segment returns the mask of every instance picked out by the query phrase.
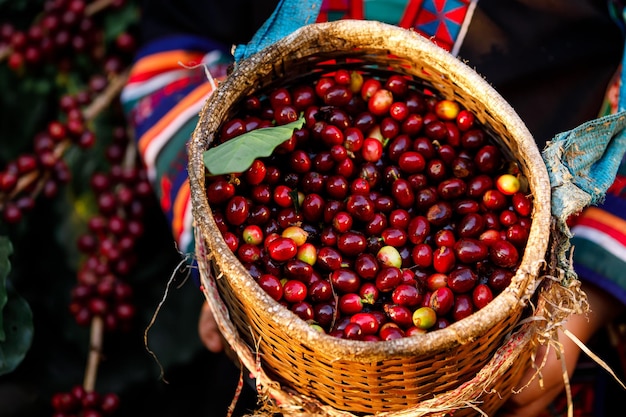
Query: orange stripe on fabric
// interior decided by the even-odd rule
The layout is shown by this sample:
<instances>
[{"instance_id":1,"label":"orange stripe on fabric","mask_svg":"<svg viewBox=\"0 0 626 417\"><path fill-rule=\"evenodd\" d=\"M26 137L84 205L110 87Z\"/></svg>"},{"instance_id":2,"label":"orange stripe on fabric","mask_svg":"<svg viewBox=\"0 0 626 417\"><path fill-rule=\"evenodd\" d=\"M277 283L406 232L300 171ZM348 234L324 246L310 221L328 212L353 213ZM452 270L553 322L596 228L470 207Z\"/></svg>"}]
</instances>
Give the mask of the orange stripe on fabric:
<instances>
[{"instance_id":1,"label":"orange stripe on fabric","mask_svg":"<svg viewBox=\"0 0 626 417\"><path fill-rule=\"evenodd\" d=\"M583 213L578 221L579 222L584 222L585 219L590 219L602 224L604 224L610 228L616 230L620 233L626 235L626 220L622 219L621 218L596 207L588 207Z\"/></svg>"},{"instance_id":2,"label":"orange stripe on fabric","mask_svg":"<svg viewBox=\"0 0 626 417\"><path fill-rule=\"evenodd\" d=\"M140 59L134 64L130 75L129 82L138 82L143 81L157 74L167 71L177 69L183 69L182 64L190 66L196 65L201 63L205 53L192 52L181 50L176 50L152 54Z\"/></svg>"},{"instance_id":3,"label":"orange stripe on fabric","mask_svg":"<svg viewBox=\"0 0 626 417\"><path fill-rule=\"evenodd\" d=\"M181 235L184 230L184 220L187 208L190 201L190 187L189 180L185 180L181 185L175 199L172 214L172 228L173 234L177 241L179 240Z\"/></svg>"},{"instance_id":4,"label":"orange stripe on fabric","mask_svg":"<svg viewBox=\"0 0 626 417\"><path fill-rule=\"evenodd\" d=\"M179 102L140 138L138 144L139 152L143 155L152 140L178 116L190 106L209 94L213 90L211 85L208 81L200 85L186 96Z\"/></svg>"}]
</instances>

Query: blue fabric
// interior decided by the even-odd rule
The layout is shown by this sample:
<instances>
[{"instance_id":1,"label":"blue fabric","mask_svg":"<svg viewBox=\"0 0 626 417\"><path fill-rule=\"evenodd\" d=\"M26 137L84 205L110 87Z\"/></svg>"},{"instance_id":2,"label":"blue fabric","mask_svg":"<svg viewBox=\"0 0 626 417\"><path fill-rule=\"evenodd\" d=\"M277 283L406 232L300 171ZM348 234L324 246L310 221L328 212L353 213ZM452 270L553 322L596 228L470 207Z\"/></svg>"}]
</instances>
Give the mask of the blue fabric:
<instances>
[{"instance_id":1,"label":"blue fabric","mask_svg":"<svg viewBox=\"0 0 626 417\"><path fill-rule=\"evenodd\" d=\"M553 214L559 217L563 214L567 217L570 213L563 213L566 205L561 202L573 197L570 193L572 189L568 187L572 185L589 196L587 201L579 201L584 205L601 203L608 188L613 182L626 149L626 112L621 112L589 121L569 131L560 133L549 143L543 153L544 160L547 166L554 195Z\"/></svg>"},{"instance_id":2,"label":"blue fabric","mask_svg":"<svg viewBox=\"0 0 626 417\"><path fill-rule=\"evenodd\" d=\"M552 213L564 223L568 217L590 204L597 204L603 201L606 192L614 180L626 151L626 88L620 88L618 112L589 121L569 131L557 134L544 150L542 156L547 167L552 189ZM622 68L621 79L626 81L626 49L622 58Z\"/></svg>"},{"instance_id":3,"label":"blue fabric","mask_svg":"<svg viewBox=\"0 0 626 417\"><path fill-rule=\"evenodd\" d=\"M240 61L251 56L293 32L301 27L316 21L322 4L322 0L281 0L272 14L259 30L255 34L251 41L247 44L238 45L234 52L235 61Z\"/></svg>"}]
</instances>

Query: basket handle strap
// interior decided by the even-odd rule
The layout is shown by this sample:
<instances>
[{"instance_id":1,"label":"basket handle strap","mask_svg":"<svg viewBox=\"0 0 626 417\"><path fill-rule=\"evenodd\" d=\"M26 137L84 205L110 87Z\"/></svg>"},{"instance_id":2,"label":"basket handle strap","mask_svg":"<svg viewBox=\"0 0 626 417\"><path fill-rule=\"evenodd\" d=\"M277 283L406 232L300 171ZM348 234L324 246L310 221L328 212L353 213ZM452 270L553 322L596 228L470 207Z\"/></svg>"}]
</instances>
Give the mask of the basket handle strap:
<instances>
[{"instance_id":1,"label":"basket handle strap","mask_svg":"<svg viewBox=\"0 0 626 417\"><path fill-rule=\"evenodd\" d=\"M257 31L249 43L237 45L234 52L234 56L236 63L251 56L303 26L316 21L321 8L322 0L280 0L272 14Z\"/></svg>"},{"instance_id":2,"label":"basket handle strap","mask_svg":"<svg viewBox=\"0 0 626 417\"><path fill-rule=\"evenodd\" d=\"M601 203L607 190L613 182L626 152L626 86L620 88L618 112L586 122L571 130L557 134L544 148L542 156L547 167L552 191L552 214L564 225L570 216L579 212L587 205ZM626 49L624 50L621 66L621 86L626 82Z\"/></svg>"}]
</instances>

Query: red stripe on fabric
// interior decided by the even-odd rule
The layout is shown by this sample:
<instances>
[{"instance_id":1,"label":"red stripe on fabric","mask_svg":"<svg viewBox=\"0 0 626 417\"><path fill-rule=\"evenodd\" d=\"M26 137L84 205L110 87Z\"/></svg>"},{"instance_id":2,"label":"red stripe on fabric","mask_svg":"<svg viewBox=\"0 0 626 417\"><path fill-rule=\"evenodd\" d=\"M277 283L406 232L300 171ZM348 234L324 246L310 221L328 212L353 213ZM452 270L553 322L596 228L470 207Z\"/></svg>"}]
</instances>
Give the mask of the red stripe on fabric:
<instances>
[{"instance_id":1,"label":"red stripe on fabric","mask_svg":"<svg viewBox=\"0 0 626 417\"><path fill-rule=\"evenodd\" d=\"M135 74L131 74L129 78L128 83L130 85L138 83L142 83L149 80L158 75L174 70L173 66L166 68L161 68L150 71L147 71Z\"/></svg>"},{"instance_id":2,"label":"red stripe on fabric","mask_svg":"<svg viewBox=\"0 0 626 417\"><path fill-rule=\"evenodd\" d=\"M581 216L581 220L589 218L597 221L607 225L607 226L617 230L622 234L626 235L626 220L602 209L592 206L584 210Z\"/></svg>"},{"instance_id":3,"label":"red stripe on fabric","mask_svg":"<svg viewBox=\"0 0 626 417\"><path fill-rule=\"evenodd\" d=\"M409 0L399 23L398 26L405 28L409 28L413 26L414 21L416 20L417 14L419 10L422 5L423 0Z\"/></svg>"},{"instance_id":4,"label":"red stripe on fabric","mask_svg":"<svg viewBox=\"0 0 626 417\"><path fill-rule=\"evenodd\" d=\"M623 194L626 195L626 176L621 175L617 175L613 183L606 192L609 193L619 196Z\"/></svg>"},{"instance_id":5,"label":"red stripe on fabric","mask_svg":"<svg viewBox=\"0 0 626 417\"><path fill-rule=\"evenodd\" d=\"M200 64L205 54L180 50L157 53L147 56L141 59L134 64L129 78L129 84L148 80L156 75L173 70L178 70L183 69L182 65L192 66Z\"/></svg>"},{"instance_id":6,"label":"red stripe on fabric","mask_svg":"<svg viewBox=\"0 0 626 417\"><path fill-rule=\"evenodd\" d=\"M626 247L626 234L622 233L621 231L617 230L609 225L597 220L592 218L584 217L577 222L577 226L583 226L595 229L614 239L619 242ZM575 228L574 233L575 235Z\"/></svg>"},{"instance_id":7,"label":"red stripe on fabric","mask_svg":"<svg viewBox=\"0 0 626 417\"><path fill-rule=\"evenodd\" d=\"M163 176L160 182L161 196L160 203L162 208L165 212L170 211L171 207L171 193L172 185L170 180L168 176Z\"/></svg>"},{"instance_id":8,"label":"red stripe on fabric","mask_svg":"<svg viewBox=\"0 0 626 417\"><path fill-rule=\"evenodd\" d=\"M363 0L351 0L350 3L350 16L352 19L356 19L363 20L364 18Z\"/></svg>"}]
</instances>

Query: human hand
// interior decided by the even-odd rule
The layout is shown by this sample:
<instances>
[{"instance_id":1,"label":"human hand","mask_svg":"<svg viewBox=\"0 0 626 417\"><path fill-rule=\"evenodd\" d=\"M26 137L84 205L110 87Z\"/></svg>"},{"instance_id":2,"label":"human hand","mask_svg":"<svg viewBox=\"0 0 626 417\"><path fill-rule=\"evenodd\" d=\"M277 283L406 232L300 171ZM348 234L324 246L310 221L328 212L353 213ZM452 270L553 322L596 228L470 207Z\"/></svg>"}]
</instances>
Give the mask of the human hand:
<instances>
[{"instance_id":1,"label":"human hand","mask_svg":"<svg viewBox=\"0 0 626 417\"><path fill-rule=\"evenodd\" d=\"M541 370L542 380L536 374L535 367L530 367L524 375L517 388L519 392L512 395L507 402L497 413L497 417L536 417L544 415L547 408L564 390L563 360L569 377L571 379L581 352L580 347L562 331L558 331L558 340L562 347L562 358L554 347L540 346L536 353L535 365L540 366L545 359L545 364ZM607 293L591 284L583 283L582 289L586 293L590 311L586 314L575 314L569 317L563 327L578 338L585 345L599 329L608 324L624 311L624 305Z\"/></svg>"},{"instance_id":2,"label":"human hand","mask_svg":"<svg viewBox=\"0 0 626 417\"><path fill-rule=\"evenodd\" d=\"M201 309L198 325L198 333L202 342L208 350L214 353L220 353L224 348L224 344L223 337L220 332L212 312L207 302L205 301Z\"/></svg>"}]
</instances>

